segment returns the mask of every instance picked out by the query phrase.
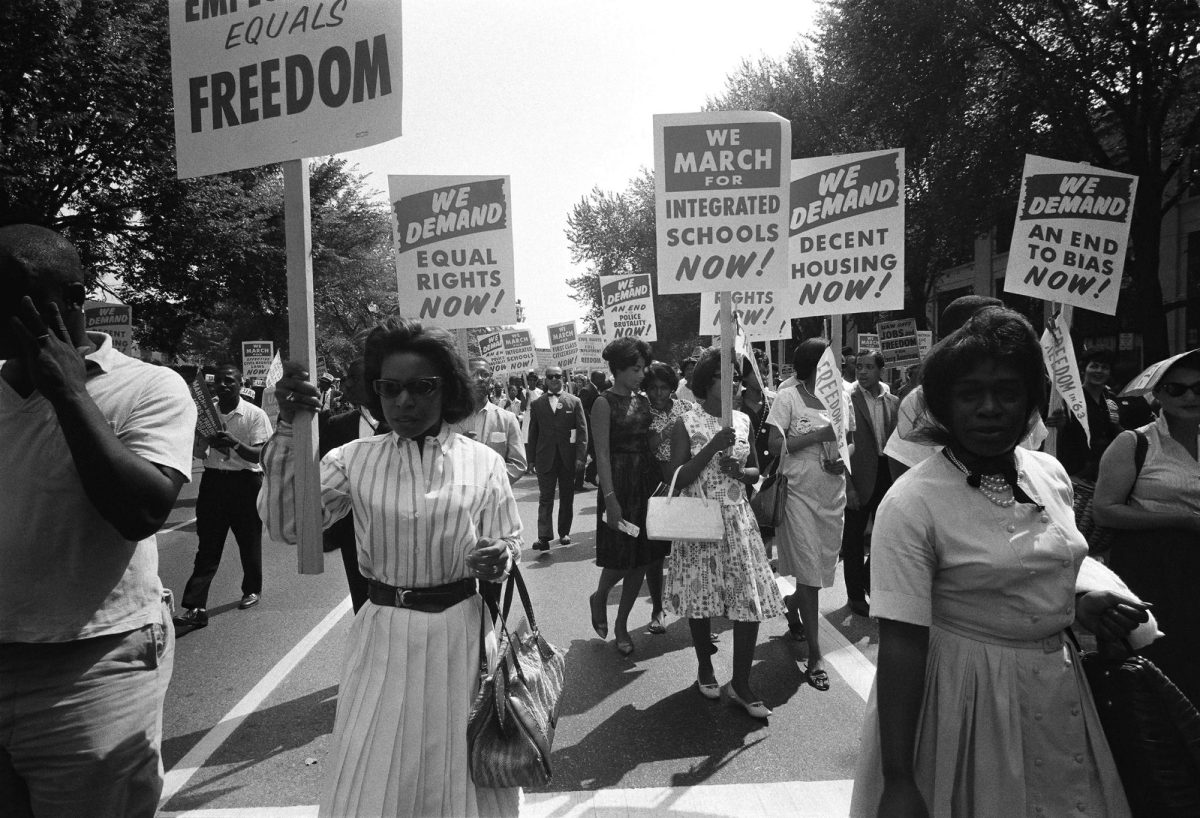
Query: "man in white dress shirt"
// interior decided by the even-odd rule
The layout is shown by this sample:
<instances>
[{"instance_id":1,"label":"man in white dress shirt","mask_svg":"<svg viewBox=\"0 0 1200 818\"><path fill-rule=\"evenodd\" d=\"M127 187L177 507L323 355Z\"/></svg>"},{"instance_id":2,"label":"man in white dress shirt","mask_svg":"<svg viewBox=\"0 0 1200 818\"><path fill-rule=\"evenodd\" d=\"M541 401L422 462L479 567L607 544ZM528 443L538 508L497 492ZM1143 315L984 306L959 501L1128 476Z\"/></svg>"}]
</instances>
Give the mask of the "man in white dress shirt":
<instances>
[{"instance_id":1,"label":"man in white dress shirt","mask_svg":"<svg viewBox=\"0 0 1200 818\"><path fill-rule=\"evenodd\" d=\"M520 424L513 413L501 408L489 400L494 384L493 371L487 359L482 357L474 357L468 360L468 371L474 392L475 410L470 417L449 425L452 430L483 443L498 453L504 459L510 483L514 483L527 472L526 454Z\"/></svg>"}]
</instances>

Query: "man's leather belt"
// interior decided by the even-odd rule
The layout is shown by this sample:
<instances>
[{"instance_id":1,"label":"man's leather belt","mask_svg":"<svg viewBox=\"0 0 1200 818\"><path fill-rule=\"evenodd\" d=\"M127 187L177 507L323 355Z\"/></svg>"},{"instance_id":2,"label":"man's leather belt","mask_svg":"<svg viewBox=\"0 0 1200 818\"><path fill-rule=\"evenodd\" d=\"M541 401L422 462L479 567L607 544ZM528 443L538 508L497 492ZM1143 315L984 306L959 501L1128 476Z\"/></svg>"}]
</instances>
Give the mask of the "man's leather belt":
<instances>
[{"instance_id":1,"label":"man's leather belt","mask_svg":"<svg viewBox=\"0 0 1200 818\"><path fill-rule=\"evenodd\" d=\"M443 585L424 588L403 588L389 585L368 579L368 595L371 602L377 605L410 609L426 613L438 613L469 598L477 593L477 584L475 579L467 579Z\"/></svg>"}]
</instances>

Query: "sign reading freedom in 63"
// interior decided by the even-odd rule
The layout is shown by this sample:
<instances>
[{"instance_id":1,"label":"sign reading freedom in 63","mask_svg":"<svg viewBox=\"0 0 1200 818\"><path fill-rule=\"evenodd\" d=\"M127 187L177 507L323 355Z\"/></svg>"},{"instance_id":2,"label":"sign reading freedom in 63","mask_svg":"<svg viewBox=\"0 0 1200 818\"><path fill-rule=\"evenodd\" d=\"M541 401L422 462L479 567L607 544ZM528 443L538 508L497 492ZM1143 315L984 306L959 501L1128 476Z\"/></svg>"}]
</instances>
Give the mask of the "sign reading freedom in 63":
<instances>
[{"instance_id":1,"label":"sign reading freedom in 63","mask_svg":"<svg viewBox=\"0 0 1200 818\"><path fill-rule=\"evenodd\" d=\"M327 0L320 2L264 2L248 0L169 0L172 77L178 174L182 179L367 147L401 136L401 6L398 0Z\"/></svg>"}]
</instances>

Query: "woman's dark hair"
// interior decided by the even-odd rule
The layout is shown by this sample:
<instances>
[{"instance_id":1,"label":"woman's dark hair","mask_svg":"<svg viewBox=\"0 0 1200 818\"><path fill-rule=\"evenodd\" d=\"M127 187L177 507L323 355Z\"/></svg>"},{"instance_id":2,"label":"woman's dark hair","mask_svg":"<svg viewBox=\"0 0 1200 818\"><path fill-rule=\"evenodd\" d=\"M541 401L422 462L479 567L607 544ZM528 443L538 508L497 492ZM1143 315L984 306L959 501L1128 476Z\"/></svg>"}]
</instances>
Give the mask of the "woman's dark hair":
<instances>
[{"instance_id":1,"label":"woman's dark hair","mask_svg":"<svg viewBox=\"0 0 1200 818\"><path fill-rule=\"evenodd\" d=\"M1087 363L1095 362L1111 367L1114 365L1116 356L1112 350L1104 348L1096 348L1086 351L1081 354L1078 360L1079 365L1086 367Z\"/></svg>"},{"instance_id":2,"label":"woman's dark hair","mask_svg":"<svg viewBox=\"0 0 1200 818\"><path fill-rule=\"evenodd\" d=\"M1004 307L987 307L969 318L962 327L933 347L921 365L921 382L927 412L933 422L922 430L922 438L945 446L951 442L952 390L958 380L986 361L1002 362L1013 366L1025 388L1027 397L1027 413L1033 423L1031 410L1039 404L1046 384L1042 352L1035 331L1027 319L1019 313Z\"/></svg>"},{"instance_id":3,"label":"woman's dark hair","mask_svg":"<svg viewBox=\"0 0 1200 818\"><path fill-rule=\"evenodd\" d=\"M702 400L706 399L714 383L719 381L721 368L720 350L716 348L709 348L700 355L688 385L696 397ZM735 362L733 369L735 376L741 378L741 371Z\"/></svg>"},{"instance_id":4,"label":"woman's dark hair","mask_svg":"<svg viewBox=\"0 0 1200 818\"><path fill-rule=\"evenodd\" d=\"M648 382L655 381L666 385L673 391L678 387L678 377L673 367L661 362L655 361L645 369L644 374L642 388L648 390Z\"/></svg>"},{"instance_id":5,"label":"woman's dark hair","mask_svg":"<svg viewBox=\"0 0 1200 818\"><path fill-rule=\"evenodd\" d=\"M610 342L603 350L602 357L609 365L610 371L614 373L635 365L639 358L648 364L651 359L650 349L647 343L638 338L630 337L623 337Z\"/></svg>"},{"instance_id":6,"label":"woman's dark hair","mask_svg":"<svg viewBox=\"0 0 1200 818\"><path fill-rule=\"evenodd\" d=\"M468 417L474 410L472 391L463 360L456 351L453 337L445 330L435 327L426 327L414 320L401 317L392 317L369 332L364 345L364 373L367 407L377 417L384 417L381 402L373 387L373 382L381 377L382 364L386 358L396 353L414 353L429 361L442 379L442 421L453 423Z\"/></svg>"},{"instance_id":7,"label":"woman's dark hair","mask_svg":"<svg viewBox=\"0 0 1200 818\"><path fill-rule=\"evenodd\" d=\"M810 338L801 342L797 347L794 353L793 360L794 376L799 380L805 380L811 376L820 359L829 345L827 340L823 338Z\"/></svg>"}]
</instances>

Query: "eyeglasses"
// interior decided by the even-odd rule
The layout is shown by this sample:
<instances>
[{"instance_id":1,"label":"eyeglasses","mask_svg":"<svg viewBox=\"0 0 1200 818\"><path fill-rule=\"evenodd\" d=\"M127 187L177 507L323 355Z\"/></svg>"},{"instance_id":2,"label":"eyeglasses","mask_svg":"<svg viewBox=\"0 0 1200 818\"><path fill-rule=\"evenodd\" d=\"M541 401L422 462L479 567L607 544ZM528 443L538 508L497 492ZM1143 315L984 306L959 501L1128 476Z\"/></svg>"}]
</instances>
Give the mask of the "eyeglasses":
<instances>
[{"instance_id":1,"label":"eyeglasses","mask_svg":"<svg viewBox=\"0 0 1200 818\"><path fill-rule=\"evenodd\" d=\"M472 377L477 381L486 381L491 380L493 376L491 372L486 370L477 370L472 373Z\"/></svg>"},{"instance_id":2,"label":"eyeglasses","mask_svg":"<svg viewBox=\"0 0 1200 818\"><path fill-rule=\"evenodd\" d=\"M381 397L387 399L397 399L402 392L406 392L413 398L423 398L429 396L440 389L442 378L438 376L430 376L413 379L407 382L403 382L385 379L378 379L373 382L374 391Z\"/></svg>"},{"instance_id":3,"label":"eyeglasses","mask_svg":"<svg viewBox=\"0 0 1200 818\"><path fill-rule=\"evenodd\" d=\"M561 380L564 376L561 374L548 374L543 377L548 380Z\"/></svg>"},{"instance_id":4,"label":"eyeglasses","mask_svg":"<svg viewBox=\"0 0 1200 818\"><path fill-rule=\"evenodd\" d=\"M1173 382L1161 384L1161 389L1169 396L1175 398L1180 397L1190 390L1195 395L1200 396L1200 380L1190 384L1184 384Z\"/></svg>"}]
</instances>

